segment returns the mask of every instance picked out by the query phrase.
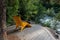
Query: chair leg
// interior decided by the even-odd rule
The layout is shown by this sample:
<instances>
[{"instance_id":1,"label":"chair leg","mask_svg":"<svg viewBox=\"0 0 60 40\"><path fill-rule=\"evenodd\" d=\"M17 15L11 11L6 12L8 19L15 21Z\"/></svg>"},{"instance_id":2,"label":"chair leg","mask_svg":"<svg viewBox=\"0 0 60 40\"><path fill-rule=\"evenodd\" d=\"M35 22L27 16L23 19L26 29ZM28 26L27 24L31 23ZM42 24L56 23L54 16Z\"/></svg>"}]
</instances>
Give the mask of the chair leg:
<instances>
[{"instance_id":1,"label":"chair leg","mask_svg":"<svg viewBox=\"0 0 60 40\"><path fill-rule=\"evenodd\" d=\"M24 27L21 27L21 31L25 30L24 29Z\"/></svg>"},{"instance_id":2,"label":"chair leg","mask_svg":"<svg viewBox=\"0 0 60 40\"><path fill-rule=\"evenodd\" d=\"M20 25L16 25L16 30L19 26Z\"/></svg>"}]
</instances>

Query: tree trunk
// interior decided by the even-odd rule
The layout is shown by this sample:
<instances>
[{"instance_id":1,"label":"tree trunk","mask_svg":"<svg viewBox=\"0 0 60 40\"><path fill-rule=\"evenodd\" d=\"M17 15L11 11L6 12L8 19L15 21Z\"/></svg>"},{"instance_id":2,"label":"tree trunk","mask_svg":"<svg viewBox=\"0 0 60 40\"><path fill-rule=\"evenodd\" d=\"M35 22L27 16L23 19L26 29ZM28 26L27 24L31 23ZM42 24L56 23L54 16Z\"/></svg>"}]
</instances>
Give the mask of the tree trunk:
<instances>
[{"instance_id":1,"label":"tree trunk","mask_svg":"<svg viewBox=\"0 0 60 40\"><path fill-rule=\"evenodd\" d=\"M6 6L5 1L7 0L0 0L0 40L7 40L7 36L6 29Z\"/></svg>"}]
</instances>

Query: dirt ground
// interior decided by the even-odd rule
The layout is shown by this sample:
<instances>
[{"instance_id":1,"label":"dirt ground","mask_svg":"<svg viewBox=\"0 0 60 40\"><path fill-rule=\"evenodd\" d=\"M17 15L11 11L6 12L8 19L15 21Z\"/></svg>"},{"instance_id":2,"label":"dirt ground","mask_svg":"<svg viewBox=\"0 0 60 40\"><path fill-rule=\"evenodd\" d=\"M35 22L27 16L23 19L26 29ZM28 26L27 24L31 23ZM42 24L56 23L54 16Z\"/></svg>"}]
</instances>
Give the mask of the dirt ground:
<instances>
[{"instance_id":1,"label":"dirt ground","mask_svg":"<svg viewBox=\"0 0 60 40\"><path fill-rule=\"evenodd\" d=\"M22 40L19 38L15 35L8 35L8 40Z\"/></svg>"}]
</instances>

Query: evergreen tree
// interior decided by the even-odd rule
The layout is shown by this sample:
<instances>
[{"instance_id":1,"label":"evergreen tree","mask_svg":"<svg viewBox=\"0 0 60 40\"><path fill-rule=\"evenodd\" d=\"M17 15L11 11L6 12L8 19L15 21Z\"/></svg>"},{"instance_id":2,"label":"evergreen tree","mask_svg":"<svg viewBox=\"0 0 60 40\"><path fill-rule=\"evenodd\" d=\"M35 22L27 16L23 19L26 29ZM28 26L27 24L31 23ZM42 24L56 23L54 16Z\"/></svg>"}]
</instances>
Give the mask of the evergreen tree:
<instances>
[{"instance_id":1,"label":"evergreen tree","mask_svg":"<svg viewBox=\"0 0 60 40\"><path fill-rule=\"evenodd\" d=\"M6 1L7 5L7 16L6 14L7 18L7 21L6 19L7 23L8 25L9 23L12 24L12 22L13 16L18 15L19 4L19 0L8 0Z\"/></svg>"}]
</instances>

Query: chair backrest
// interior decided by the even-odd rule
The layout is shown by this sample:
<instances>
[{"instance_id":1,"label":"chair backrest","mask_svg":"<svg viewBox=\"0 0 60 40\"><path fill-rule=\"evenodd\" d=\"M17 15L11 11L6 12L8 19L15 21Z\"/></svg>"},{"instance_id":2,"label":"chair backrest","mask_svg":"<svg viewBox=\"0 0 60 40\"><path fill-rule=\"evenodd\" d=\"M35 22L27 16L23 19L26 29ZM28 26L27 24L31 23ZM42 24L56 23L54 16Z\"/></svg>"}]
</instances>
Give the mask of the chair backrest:
<instances>
[{"instance_id":1,"label":"chair backrest","mask_svg":"<svg viewBox=\"0 0 60 40\"><path fill-rule=\"evenodd\" d=\"M21 17L19 16L13 16L13 19L15 23L21 25L22 23Z\"/></svg>"}]
</instances>

